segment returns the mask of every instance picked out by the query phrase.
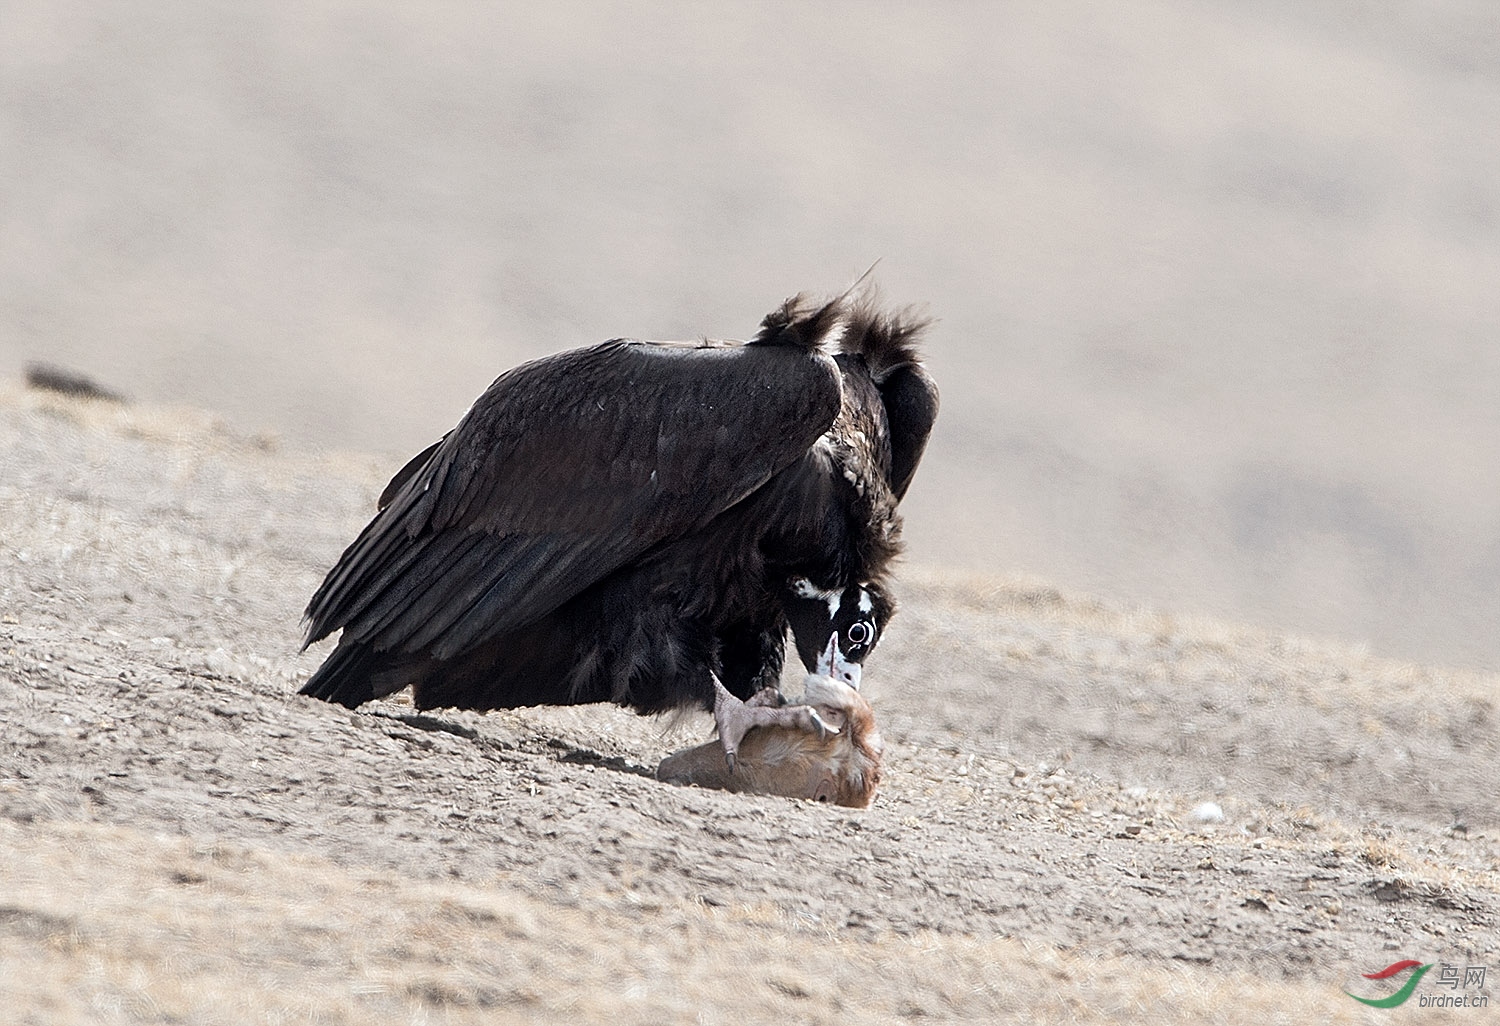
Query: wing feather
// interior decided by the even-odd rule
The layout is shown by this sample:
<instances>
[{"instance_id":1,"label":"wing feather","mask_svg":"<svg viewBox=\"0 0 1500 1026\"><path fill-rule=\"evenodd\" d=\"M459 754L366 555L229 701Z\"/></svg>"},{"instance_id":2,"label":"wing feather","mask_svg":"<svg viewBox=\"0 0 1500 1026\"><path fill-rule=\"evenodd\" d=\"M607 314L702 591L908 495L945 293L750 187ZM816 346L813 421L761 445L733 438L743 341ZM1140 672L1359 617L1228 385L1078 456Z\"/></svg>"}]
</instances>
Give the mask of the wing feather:
<instances>
[{"instance_id":1,"label":"wing feather","mask_svg":"<svg viewBox=\"0 0 1500 1026\"><path fill-rule=\"evenodd\" d=\"M816 352L778 346L644 343L618 340L524 364L498 378L451 433L401 469L381 497L385 505L333 568L307 608L308 644L343 627L347 637L383 651L428 652L443 659L538 619L662 541L692 532L747 496L804 453L833 422L841 402L839 375L831 359Z\"/></svg>"},{"instance_id":2,"label":"wing feather","mask_svg":"<svg viewBox=\"0 0 1500 1026\"><path fill-rule=\"evenodd\" d=\"M890 429L891 459L890 485L898 500L904 497L924 452L939 410L939 396L935 383L919 364L909 364L891 372L879 386Z\"/></svg>"}]
</instances>

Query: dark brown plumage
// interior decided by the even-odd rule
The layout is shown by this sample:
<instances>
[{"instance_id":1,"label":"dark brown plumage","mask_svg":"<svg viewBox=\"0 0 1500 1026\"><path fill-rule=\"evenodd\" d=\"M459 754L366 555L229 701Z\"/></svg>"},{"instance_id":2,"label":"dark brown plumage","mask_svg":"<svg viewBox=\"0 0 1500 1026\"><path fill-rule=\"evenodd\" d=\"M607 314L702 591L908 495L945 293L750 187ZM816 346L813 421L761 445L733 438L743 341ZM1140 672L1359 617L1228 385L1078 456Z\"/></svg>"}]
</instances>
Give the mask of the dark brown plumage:
<instances>
[{"instance_id":1,"label":"dark brown plumage","mask_svg":"<svg viewBox=\"0 0 1500 1026\"><path fill-rule=\"evenodd\" d=\"M492 708L611 700L647 713L687 706L714 708L714 676L741 698L778 681L789 623L806 666L854 683L892 608L883 586L888 565L900 546L896 504L909 486L937 411L937 392L918 362L914 343L924 322L843 298L815 305L798 297L776 309L749 342L660 343L616 340L534 361L501 375L448 435L402 467L380 498L380 511L334 566L305 611L309 645L342 628L339 644L301 691L352 707L410 685L417 707ZM833 665L815 666L824 651Z\"/></svg>"}]
</instances>

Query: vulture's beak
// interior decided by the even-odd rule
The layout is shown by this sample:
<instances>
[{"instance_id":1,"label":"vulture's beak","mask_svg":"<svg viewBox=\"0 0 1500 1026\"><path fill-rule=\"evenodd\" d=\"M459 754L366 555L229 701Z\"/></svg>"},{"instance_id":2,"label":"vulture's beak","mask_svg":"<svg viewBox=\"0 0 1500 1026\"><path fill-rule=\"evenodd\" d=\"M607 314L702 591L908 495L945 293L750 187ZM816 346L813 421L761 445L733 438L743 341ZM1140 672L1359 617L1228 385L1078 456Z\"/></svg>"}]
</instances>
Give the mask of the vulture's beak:
<instances>
[{"instance_id":1,"label":"vulture's beak","mask_svg":"<svg viewBox=\"0 0 1500 1026\"><path fill-rule=\"evenodd\" d=\"M814 672L818 675L829 677L842 682L857 690L859 690L862 670L860 664L846 660L838 646L838 636L836 632L830 638L828 645L818 658Z\"/></svg>"}]
</instances>

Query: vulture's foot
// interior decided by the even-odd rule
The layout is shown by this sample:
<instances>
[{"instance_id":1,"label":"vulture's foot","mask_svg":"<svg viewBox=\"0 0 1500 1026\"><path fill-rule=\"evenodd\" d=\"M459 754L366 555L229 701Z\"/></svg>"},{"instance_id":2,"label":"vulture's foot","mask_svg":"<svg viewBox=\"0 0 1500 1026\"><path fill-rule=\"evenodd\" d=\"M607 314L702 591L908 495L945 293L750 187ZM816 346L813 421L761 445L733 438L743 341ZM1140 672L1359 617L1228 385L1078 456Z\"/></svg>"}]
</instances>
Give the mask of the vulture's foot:
<instances>
[{"instance_id":1,"label":"vulture's foot","mask_svg":"<svg viewBox=\"0 0 1500 1026\"><path fill-rule=\"evenodd\" d=\"M767 686L756 692L745 704L751 707L765 707L778 708L788 704L788 699L777 687Z\"/></svg>"},{"instance_id":2,"label":"vulture's foot","mask_svg":"<svg viewBox=\"0 0 1500 1026\"><path fill-rule=\"evenodd\" d=\"M761 703L768 691L781 695L773 689L763 689L747 703L730 694L715 675L715 697L714 718L730 772L734 770L739 746L746 733L758 726L775 726L790 727L817 734L821 740L840 731L829 725L812 706L802 705L772 707Z\"/></svg>"}]
</instances>

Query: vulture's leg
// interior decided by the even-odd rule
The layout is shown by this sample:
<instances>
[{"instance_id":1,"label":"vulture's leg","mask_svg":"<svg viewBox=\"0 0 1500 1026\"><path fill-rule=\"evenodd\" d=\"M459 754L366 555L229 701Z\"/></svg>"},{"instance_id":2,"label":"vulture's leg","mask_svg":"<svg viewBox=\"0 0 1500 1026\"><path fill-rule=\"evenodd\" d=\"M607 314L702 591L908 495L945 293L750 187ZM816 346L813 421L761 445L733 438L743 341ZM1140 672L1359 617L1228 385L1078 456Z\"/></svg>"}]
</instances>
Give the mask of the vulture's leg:
<instances>
[{"instance_id":1,"label":"vulture's leg","mask_svg":"<svg viewBox=\"0 0 1500 1026\"><path fill-rule=\"evenodd\" d=\"M788 698L775 686L766 686L759 690L744 703L751 707L763 706L775 708L784 706L788 704Z\"/></svg>"},{"instance_id":2,"label":"vulture's leg","mask_svg":"<svg viewBox=\"0 0 1500 1026\"><path fill-rule=\"evenodd\" d=\"M838 733L838 729L830 726L811 705L772 707L760 704L753 697L750 705L732 695L714 675L715 698L714 717L729 769L733 772L740 742L748 731L758 726L774 726L789 727L816 733L822 738Z\"/></svg>"}]
</instances>

